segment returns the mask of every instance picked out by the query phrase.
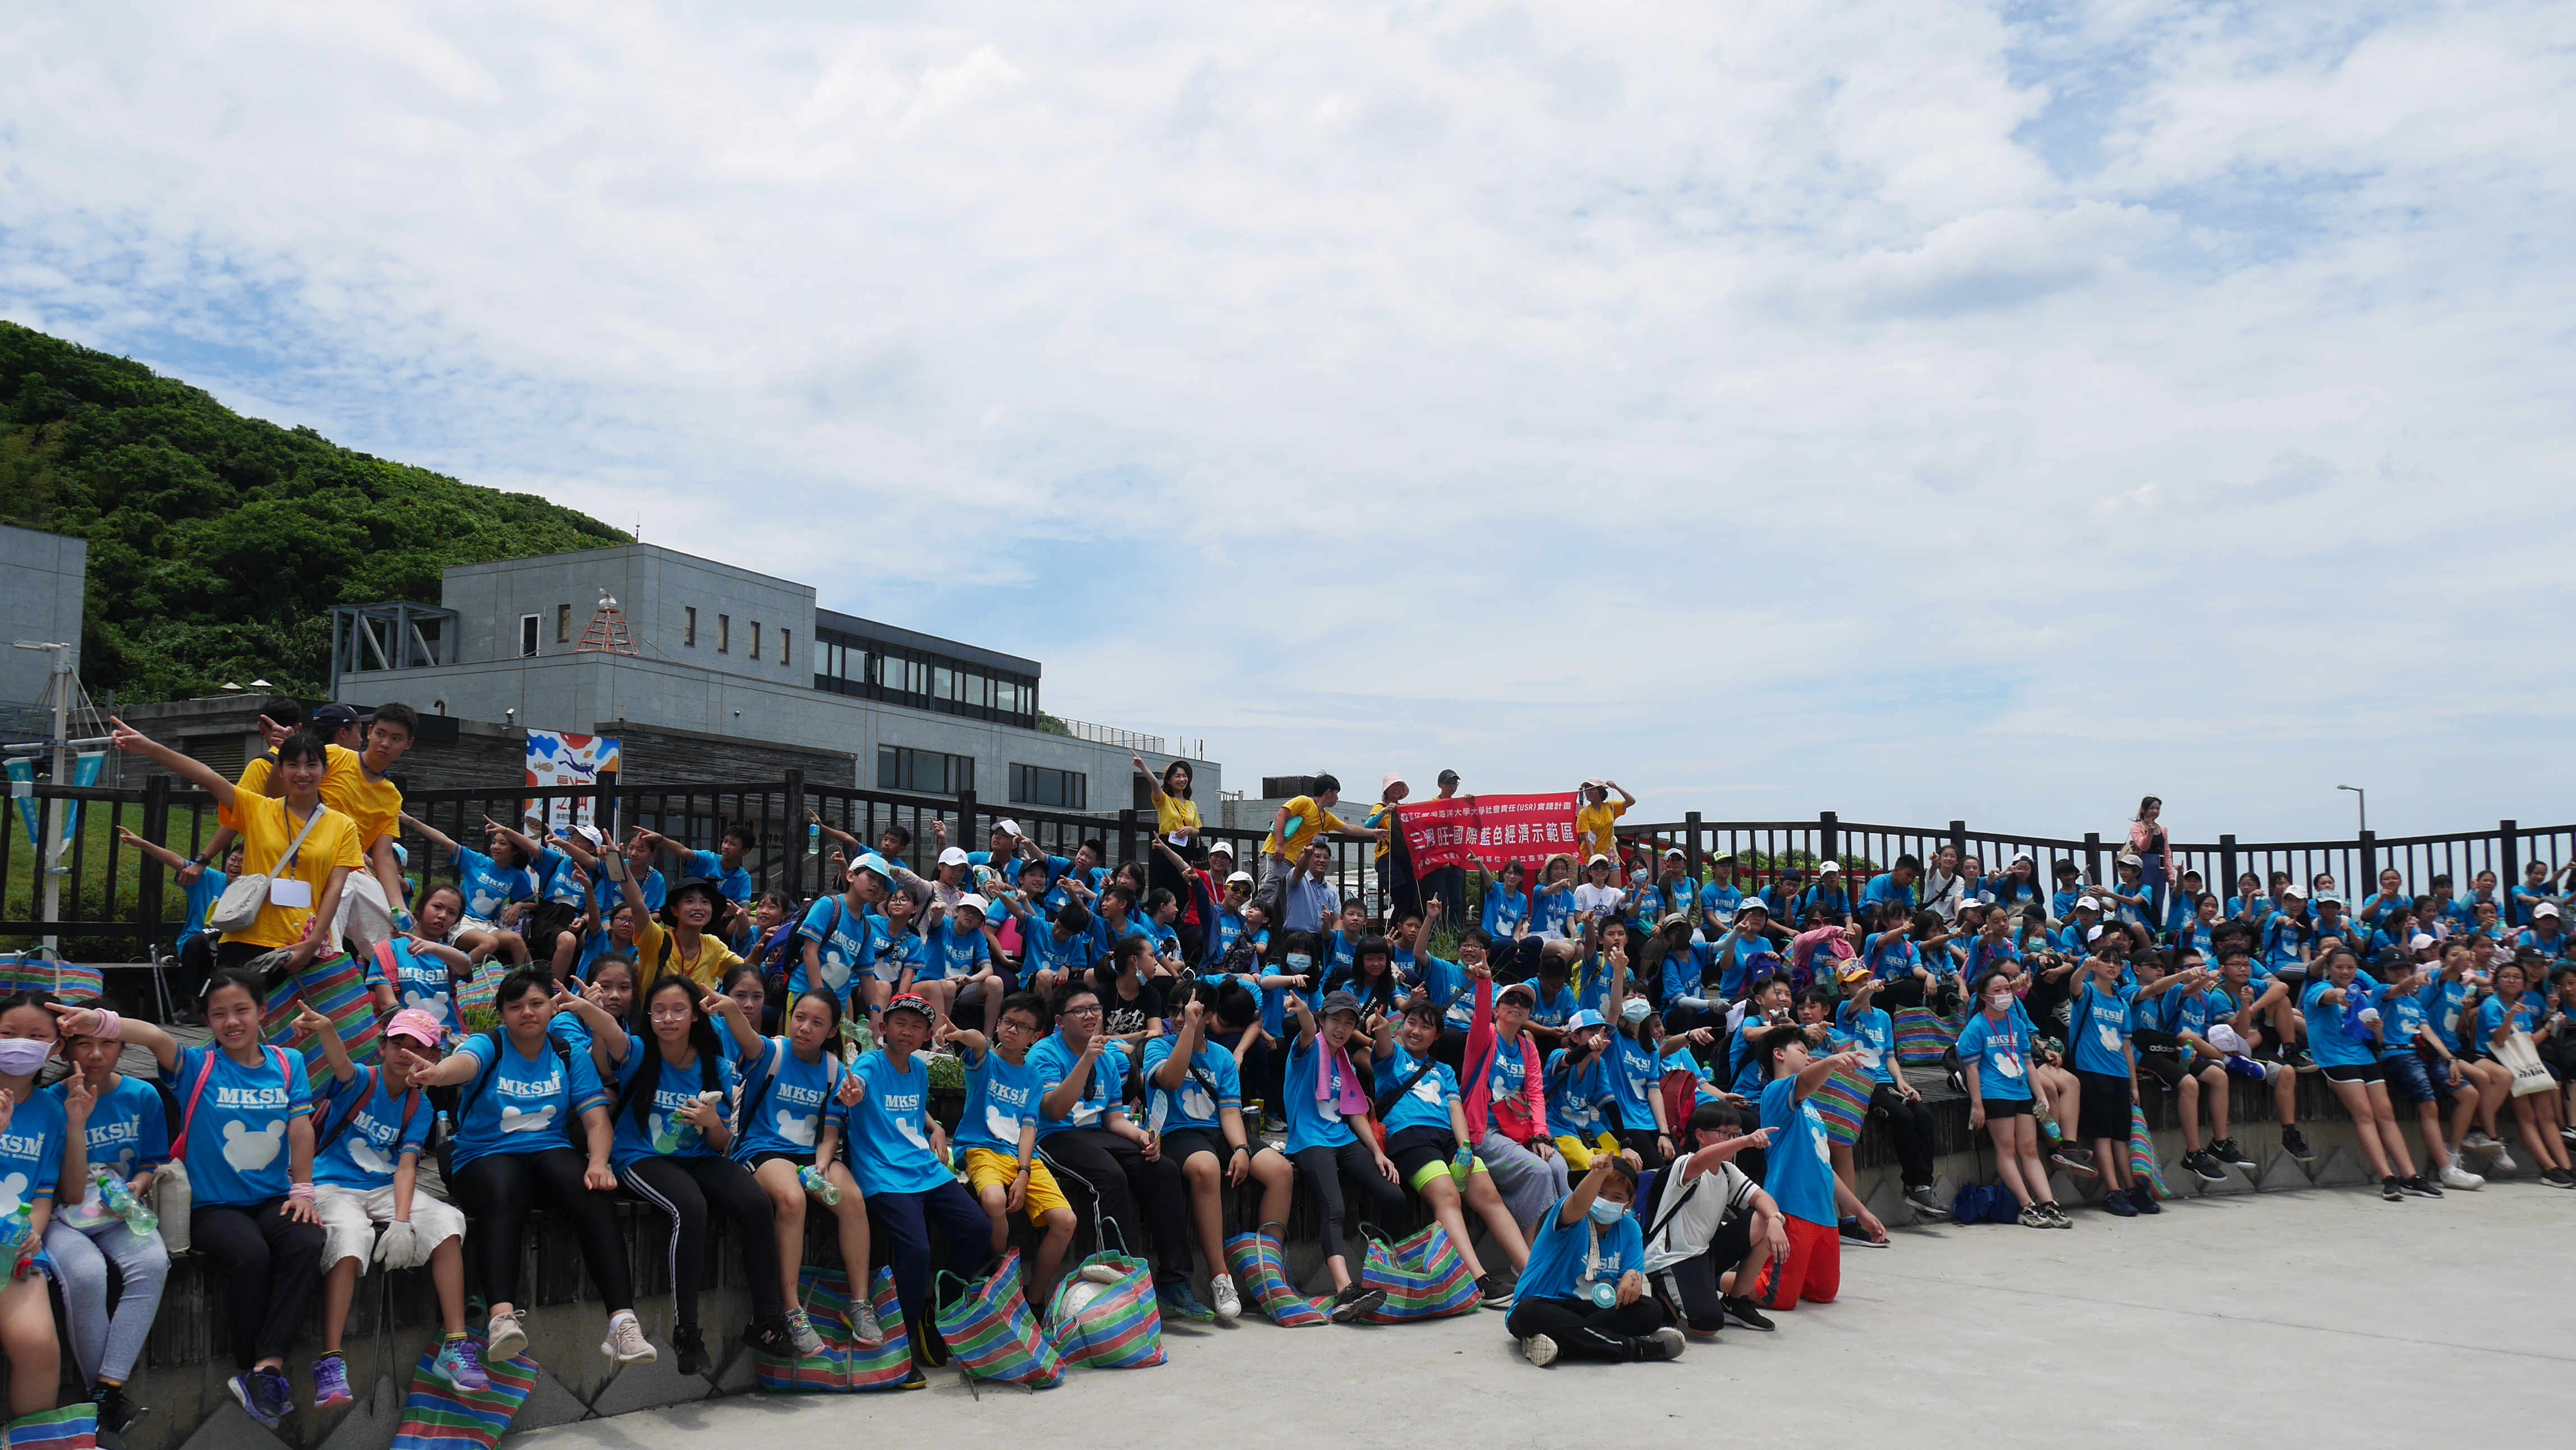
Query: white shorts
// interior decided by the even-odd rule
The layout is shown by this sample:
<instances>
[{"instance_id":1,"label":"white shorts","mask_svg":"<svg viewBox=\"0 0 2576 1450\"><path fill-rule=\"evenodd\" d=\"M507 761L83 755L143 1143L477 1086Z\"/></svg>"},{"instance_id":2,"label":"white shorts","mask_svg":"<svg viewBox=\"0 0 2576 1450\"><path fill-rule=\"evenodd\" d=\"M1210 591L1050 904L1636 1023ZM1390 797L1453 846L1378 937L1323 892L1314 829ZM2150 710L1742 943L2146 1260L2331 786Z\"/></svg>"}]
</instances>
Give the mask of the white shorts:
<instances>
[{"instance_id":1,"label":"white shorts","mask_svg":"<svg viewBox=\"0 0 2576 1450\"><path fill-rule=\"evenodd\" d=\"M342 1259L359 1259L363 1273L372 1256L378 1224L390 1223L395 1215L395 1194L391 1184L374 1190L356 1190L329 1184L315 1184L315 1201L326 1235L320 1267L326 1273ZM456 1208L416 1185L411 1200L411 1220L423 1252L450 1238L462 1238L466 1221Z\"/></svg>"}]
</instances>

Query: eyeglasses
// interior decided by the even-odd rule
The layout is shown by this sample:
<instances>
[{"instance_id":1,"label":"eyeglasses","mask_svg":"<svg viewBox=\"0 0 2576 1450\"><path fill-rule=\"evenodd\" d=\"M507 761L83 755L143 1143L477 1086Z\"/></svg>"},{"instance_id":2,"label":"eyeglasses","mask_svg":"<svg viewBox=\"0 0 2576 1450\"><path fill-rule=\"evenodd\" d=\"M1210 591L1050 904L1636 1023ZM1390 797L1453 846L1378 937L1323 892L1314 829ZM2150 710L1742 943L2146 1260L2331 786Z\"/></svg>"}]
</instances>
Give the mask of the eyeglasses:
<instances>
[{"instance_id":1,"label":"eyeglasses","mask_svg":"<svg viewBox=\"0 0 2576 1450\"><path fill-rule=\"evenodd\" d=\"M1061 1015L1068 1017L1088 1017L1101 1015L1103 1010L1098 1004L1088 1006L1068 1008Z\"/></svg>"},{"instance_id":2,"label":"eyeglasses","mask_svg":"<svg viewBox=\"0 0 2576 1450\"><path fill-rule=\"evenodd\" d=\"M650 1019L657 1022L672 1021L688 1021L693 1014L687 1009L654 1009L650 1014Z\"/></svg>"}]
</instances>

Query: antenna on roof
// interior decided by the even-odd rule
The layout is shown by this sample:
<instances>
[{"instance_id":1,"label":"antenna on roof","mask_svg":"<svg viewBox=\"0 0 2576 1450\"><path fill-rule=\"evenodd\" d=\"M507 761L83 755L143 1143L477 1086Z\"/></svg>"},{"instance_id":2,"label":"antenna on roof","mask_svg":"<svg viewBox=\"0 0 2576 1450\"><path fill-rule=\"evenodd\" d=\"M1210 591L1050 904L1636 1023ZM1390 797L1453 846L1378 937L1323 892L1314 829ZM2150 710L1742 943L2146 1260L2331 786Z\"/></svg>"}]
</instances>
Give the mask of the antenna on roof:
<instances>
[{"instance_id":1,"label":"antenna on roof","mask_svg":"<svg viewBox=\"0 0 2576 1450\"><path fill-rule=\"evenodd\" d=\"M575 652L599 652L628 655L640 655L640 651L615 599L603 590L593 617L581 640L575 646Z\"/></svg>"}]
</instances>

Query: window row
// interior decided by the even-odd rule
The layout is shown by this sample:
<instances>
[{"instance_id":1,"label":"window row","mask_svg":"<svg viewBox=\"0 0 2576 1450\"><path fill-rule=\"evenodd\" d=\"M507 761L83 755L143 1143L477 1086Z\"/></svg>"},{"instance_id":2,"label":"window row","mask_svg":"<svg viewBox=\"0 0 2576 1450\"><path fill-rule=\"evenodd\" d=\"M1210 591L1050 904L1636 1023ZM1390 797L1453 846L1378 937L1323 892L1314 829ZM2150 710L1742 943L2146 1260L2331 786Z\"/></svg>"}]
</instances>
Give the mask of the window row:
<instances>
[{"instance_id":1,"label":"window row","mask_svg":"<svg viewBox=\"0 0 2576 1450\"><path fill-rule=\"evenodd\" d=\"M930 652L845 636L835 631L817 631L815 687L945 713L1033 726L1038 708L1037 682L1034 678L996 673Z\"/></svg>"}]
</instances>

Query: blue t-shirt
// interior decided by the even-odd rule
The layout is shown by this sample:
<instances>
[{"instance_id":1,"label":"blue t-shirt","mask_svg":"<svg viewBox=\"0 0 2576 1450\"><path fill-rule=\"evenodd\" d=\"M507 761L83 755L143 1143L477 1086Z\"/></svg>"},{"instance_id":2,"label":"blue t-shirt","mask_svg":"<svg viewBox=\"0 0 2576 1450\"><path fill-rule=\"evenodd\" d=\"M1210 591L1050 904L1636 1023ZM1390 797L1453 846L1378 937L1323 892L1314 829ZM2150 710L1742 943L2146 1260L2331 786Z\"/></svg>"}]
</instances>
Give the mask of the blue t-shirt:
<instances>
[{"instance_id":1,"label":"blue t-shirt","mask_svg":"<svg viewBox=\"0 0 2576 1450\"><path fill-rule=\"evenodd\" d=\"M182 1054L171 1083L184 1115L194 1097L195 1109L182 1150L191 1184L192 1201L199 1206L253 1207L286 1196L289 1183L288 1124L310 1113L311 1105L304 1054L293 1048L264 1047L258 1067L246 1069L216 1045L188 1048ZM197 1091L201 1073L205 1078L202 1092Z\"/></svg>"},{"instance_id":2,"label":"blue t-shirt","mask_svg":"<svg viewBox=\"0 0 2576 1450\"><path fill-rule=\"evenodd\" d=\"M2211 987L2194 992L2177 989L2167 992L2157 1003L2159 1020L2164 1031L2179 1034L2188 1033L2205 1037L2210 1023L2232 1018L2235 1007L2223 992Z\"/></svg>"},{"instance_id":3,"label":"blue t-shirt","mask_svg":"<svg viewBox=\"0 0 2576 1450\"><path fill-rule=\"evenodd\" d=\"M2323 1006L2320 1000L2334 985L2323 978L2308 985L2301 998L2311 1054L2320 1067L2358 1066L2373 1062L2378 1054L2367 1025L2348 1020L2355 1007L2374 1007L2380 993L2365 979L2357 977L2346 990L2346 1000L2341 1006Z\"/></svg>"},{"instance_id":4,"label":"blue t-shirt","mask_svg":"<svg viewBox=\"0 0 2576 1450\"><path fill-rule=\"evenodd\" d=\"M827 1115L835 1111L835 1095L841 1070L838 1059L824 1051L810 1064L797 1055L787 1037L772 1037L739 1071L745 1095L758 1095L747 1116L736 1114L743 1127L735 1136L729 1156L748 1165L758 1154L769 1153L809 1156L817 1151L819 1130ZM735 1047L730 1032L722 1040Z\"/></svg>"},{"instance_id":5,"label":"blue t-shirt","mask_svg":"<svg viewBox=\"0 0 2576 1450\"><path fill-rule=\"evenodd\" d=\"M1444 1025L1463 1032L1472 1026L1474 1001L1473 982L1462 965L1426 954L1419 958L1420 979L1423 988L1434 1004L1442 1007Z\"/></svg>"},{"instance_id":6,"label":"blue t-shirt","mask_svg":"<svg viewBox=\"0 0 2576 1450\"><path fill-rule=\"evenodd\" d=\"M1753 936L1740 936L1726 947L1720 982L1720 995L1732 1002L1742 996L1750 962L1756 957L1771 952L1770 943L1765 939Z\"/></svg>"},{"instance_id":7,"label":"blue t-shirt","mask_svg":"<svg viewBox=\"0 0 2576 1450\"><path fill-rule=\"evenodd\" d=\"M1572 1300L1589 1307L1587 1280L1615 1284L1630 1271L1643 1272L1643 1230L1633 1213L1623 1213L1616 1223L1600 1229L1584 1215L1569 1226L1559 1226L1567 1195L1551 1203L1530 1246L1525 1266L1516 1282L1516 1295L1522 1298Z\"/></svg>"},{"instance_id":8,"label":"blue t-shirt","mask_svg":"<svg viewBox=\"0 0 2576 1450\"><path fill-rule=\"evenodd\" d=\"M545 901L579 907L585 904L588 893L586 880L577 874L577 865L568 854L548 847L540 852L534 868L540 880L539 894Z\"/></svg>"},{"instance_id":9,"label":"blue t-shirt","mask_svg":"<svg viewBox=\"0 0 2576 1450\"><path fill-rule=\"evenodd\" d=\"M1749 1010L1729 1047L1728 1063L1731 1068L1731 1091L1748 1098L1759 1094L1767 1078L1767 1065L1759 1049L1759 1037L1779 1024L1769 1022Z\"/></svg>"},{"instance_id":10,"label":"blue t-shirt","mask_svg":"<svg viewBox=\"0 0 2576 1450\"><path fill-rule=\"evenodd\" d=\"M2313 941L2313 923L2304 923L2285 913L2277 913L2264 923L2264 963L2271 975L2287 973L2296 976L2305 970L2299 952Z\"/></svg>"},{"instance_id":11,"label":"blue t-shirt","mask_svg":"<svg viewBox=\"0 0 2576 1450\"><path fill-rule=\"evenodd\" d=\"M477 1033L460 1044L458 1051L472 1055L481 1066L460 1092L461 1109L451 1161L458 1168L485 1154L542 1152L568 1143L566 1123L593 1107L608 1107L611 1101L594 1067L587 1031L580 1031L578 1043L554 1030L569 1022L577 1031L580 1025L567 1014L559 1014L549 1025L549 1038L560 1037L568 1052L559 1057L551 1040L533 1059L523 1056L504 1034L496 1055L494 1032Z\"/></svg>"},{"instance_id":12,"label":"blue t-shirt","mask_svg":"<svg viewBox=\"0 0 2576 1450\"><path fill-rule=\"evenodd\" d=\"M2481 1052L2491 1052L2494 1036L2504 1028L2506 1004L2503 998L2490 994L2480 1003L2477 1013L2477 1043ZM2514 1005L2514 1027L2526 1033L2536 1030L2545 1007L2544 1001L2537 992L2526 991Z\"/></svg>"},{"instance_id":13,"label":"blue t-shirt","mask_svg":"<svg viewBox=\"0 0 2576 1450\"><path fill-rule=\"evenodd\" d=\"M2417 1052L2421 1031L2430 1025L2429 992L2424 990L2400 994L2391 990L2383 993L2379 1005L2383 1017L2379 1026L2382 1058L2387 1060Z\"/></svg>"},{"instance_id":14,"label":"blue t-shirt","mask_svg":"<svg viewBox=\"0 0 2576 1450\"><path fill-rule=\"evenodd\" d=\"M1292 1156L1309 1147L1335 1148L1355 1141L1350 1125L1338 1113L1317 1102L1318 1079L1327 1058L1320 1036L1311 1040L1292 1039L1286 1057L1282 1094L1288 1131L1285 1151Z\"/></svg>"},{"instance_id":15,"label":"blue t-shirt","mask_svg":"<svg viewBox=\"0 0 2576 1450\"><path fill-rule=\"evenodd\" d=\"M1606 1115L1616 1111L1607 1056L1602 1053L1589 1054L1580 1067L1569 1066L1571 1049L1559 1048L1548 1056L1546 1064L1548 1119L1552 1133L1590 1141L1609 1126Z\"/></svg>"},{"instance_id":16,"label":"blue t-shirt","mask_svg":"<svg viewBox=\"0 0 2576 1450\"><path fill-rule=\"evenodd\" d=\"M1391 1103L1380 1119L1389 1136L1411 1128L1424 1127L1453 1132L1450 1107L1463 1101L1454 1072L1446 1065L1435 1061L1414 1086ZM1423 1062L1399 1043L1376 1067L1377 1082L1381 1092L1400 1087L1423 1069Z\"/></svg>"},{"instance_id":17,"label":"blue t-shirt","mask_svg":"<svg viewBox=\"0 0 2576 1450\"><path fill-rule=\"evenodd\" d=\"M965 1062L966 1098L952 1144L960 1151L979 1148L1016 1158L1023 1126L1039 1121L1040 1079L1033 1052L1016 1065L989 1048L983 1055Z\"/></svg>"},{"instance_id":18,"label":"blue t-shirt","mask_svg":"<svg viewBox=\"0 0 2576 1450\"><path fill-rule=\"evenodd\" d=\"M1096 936L1088 930L1074 934L1068 939L1060 937L1052 922L1033 919L1023 923L1021 984L1026 986L1040 970L1053 969L1059 981L1068 980L1102 963L1104 956Z\"/></svg>"},{"instance_id":19,"label":"blue t-shirt","mask_svg":"<svg viewBox=\"0 0 2576 1450\"><path fill-rule=\"evenodd\" d=\"M1674 1045L1669 1047L1659 1064L1659 1078L1678 1072L1689 1073L1693 1078L1694 1103L1718 1102L1724 1096L1708 1081L1701 1063L1686 1047Z\"/></svg>"},{"instance_id":20,"label":"blue t-shirt","mask_svg":"<svg viewBox=\"0 0 2576 1450\"><path fill-rule=\"evenodd\" d=\"M1680 997L1705 998L1707 971L1714 961L1713 949L1703 942L1685 942L1667 952L1661 965L1661 993L1663 1002L1670 1004Z\"/></svg>"},{"instance_id":21,"label":"blue t-shirt","mask_svg":"<svg viewBox=\"0 0 2576 1450\"><path fill-rule=\"evenodd\" d=\"M1885 982L1911 976L1921 959L1915 944L1907 933L1892 931L1868 936L1864 942L1863 953L1864 961L1876 979Z\"/></svg>"},{"instance_id":22,"label":"blue t-shirt","mask_svg":"<svg viewBox=\"0 0 2576 1450\"><path fill-rule=\"evenodd\" d=\"M718 853L706 851L687 852L690 876L717 882L720 892L728 902L739 904L750 900L754 883L748 870L739 866L726 871Z\"/></svg>"},{"instance_id":23,"label":"blue t-shirt","mask_svg":"<svg viewBox=\"0 0 2576 1450\"><path fill-rule=\"evenodd\" d=\"M1041 1106L1040 1140L1067 1129L1105 1127L1107 1113L1123 1102L1123 1080L1126 1068L1124 1052L1105 1044L1094 1060L1094 1068L1083 1095L1063 1118L1045 1116ZM1041 1098L1072 1078L1081 1055L1057 1032L1049 1035L1029 1053L1028 1062L1038 1073Z\"/></svg>"},{"instance_id":24,"label":"blue t-shirt","mask_svg":"<svg viewBox=\"0 0 2576 1450\"><path fill-rule=\"evenodd\" d=\"M864 1085L858 1104L841 1108L854 1177L865 1195L927 1193L954 1179L931 1145L927 1101L930 1077L926 1066L917 1057L906 1072L897 1069L883 1049L864 1054L850 1070Z\"/></svg>"},{"instance_id":25,"label":"blue t-shirt","mask_svg":"<svg viewBox=\"0 0 2576 1450\"><path fill-rule=\"evenodd\" d=\"M1831 1229L1837 1224L1835 1184L1823 1122L1812 1102L1799 1100L1795 1075L1774 1079L1761 1089L1761 1125L1772 1130L1772 1141L1766 1152L1764 1187L1786 1215Z\"/></svg>"},{"instance_id":26,"label":"blue t-shirt","mask_svg":"<svg viewBox=\"0 0 2576 1450\"><path fill-rule=\"evenodd\" d=\"M1977 1068L1980 1096L2003 1100L2029 1100L2032 1095L2029 1079L2032 1029L2017 1003L2000 1024L1982 1010L1972 1014L1957 1039L1956 1050L1963 1065Z\"/></svg>"},{"instance_id":27,"label":"blue t-shirt","mask_svg":"<svg viewBox=\"0 0 2576 1450\"><path fill-rule=\"evenodd\" d=\"M2131 992L2105 991L2089 978L2079 985L2070 1006L2070 1037L2074 1069L2082 1072L2126 1078L2130 1072L2127 1044Z\"/></svg>"},{"instance_id":28,"label":"blue t-shirt","mask_svg":"<svg viewBox=\"0 0 2576 1450\"><path fill-rule=\"evenodd\" d=\"M1534 895L1531 916L1533 931L1542 937L1550 940L1564 937L1574 909L1573 893L1570 885L1539 889Z\"/></svg>"},{"instance_id":29,"label":"blue t-shirt","mask_svg":"<svg viewBox=\"0 0 2576 1450\"><path fill-rule=\"evenodd\" d=\"M176 948L183 949L195 938L212 930L206 919L230 880L226 873L209 868L202 871L194 882L185 888L185 927L176 939Z\"/></svg>"},{"instance_id":30,"label":"blue t-shirt","mask_svg":"<svg viewBox=\"0 0 2576 1450\"><path fill-rule=\"evenodd\" d=\"M2475 984L2443 976L2428 984L2423 994L2423 1000L2435 1031L2445 1045L2455 1054L2471 1051L2463 1040L2463 1018L2469 1019L2466 1025L2474 1029L2475 1010L2468 1005Z\"/></svg>"},{"instance_id":31,"label":"blue t-shirt","mask_svg":"<svg viewBox=\"0 0 2576 1450\"><path fill-rule=\"evenodd\" d=\"M21 1206L49 1202L55 1194L67 1132L60 1097L39 1090L16 1109L5 1131L0 1131L0 1219L15 1214ZM279 1178L284 1178L284 1154L279 1154Z\"/></svg>"},{"instance_id":32,"label":"blue t-shirt","mask_svg":"<svg viewBox=\"0 0 2576 1450\"><path fill-rule=\"evenodd\" d=\"M631 1090L647 1063L661 1056L659 1047L646 1036L629 1036L627 1056L616 1068L616 1083L626 1110L615 1114L611 1165L621 1173L633 1163L645 1157L708 1158L719 1156L703 1135L692 1131L676 1151L663 1155L652 1143L671 1116L680 1112L704 1091L718 1090L730 1097L738 1078L734 1065L722 1053L704 1054L683 1068L663 1060L654 1081L651 1099L638 1113L639 1090ZM706 1070L712 1061L714 1084L709 1086Z\"/></svg>"},{"instance_id":33,"label":"blue t-shirt","mask_svg":"<svg viewBox=\"0 0 2576 1450\"><path fill-rule=\"evenodd\" d=\"M924 968L917 973L917 980L934 981L973 976L990 958L989 945L980 927L969 931L953 918L943 917L929 935Z\"/></svg>"},{"instance_id":34,"label":"blue t-shirt","mask_svg":"<svg viewBox=\"0 0 2576 1450\"><path fill-rule=\"evenodd\" d=\"M454 1031L463 1021L456 999L455 980L449 963L431 954L416 951L409 937L394 937L383 944L383 953L391 957L391 985L400 1009L416 1009L428 1013L443 1030Z\"/></svg>"},{"instance_id":35,"label":"blue t-shirt","mask_svg":"<svg viewBox=\"0 0 2576 1450\"><path fill-rule=\"evenodd\" d=\"M1509 942L1514 938L1521 924L1530 918L1530 903L1527 894L1510 889L1498 881L1489 881L1483 894L1482 924L1485 931L1498 942Z\"/></svg>"},{"instance_id":36,"label":"blue t-shirt","mask_svg":"<svg viewBox=\"0 0 2576 1450\"><path fill-rule=\"evenodd\" d=\"M1847 1001L1838 1009L1838 1018L1850 1035L1854 1049L1862 1055L1866 1074L1877 1084L1894 1086L1891 1064L1895 1061L1895 1036L1890 1013L1876 1006L1857 1013Z\"/></svg>"},{"instance_id":37,"label":"blue t-shirt","mask_svg":"<svg viewBox=\"0 0 2576 1450\"><path fill-rule=\"evenodd\" d=\"M1232 1052L1203 1040L1176 1089L1166 1089L1153 1082L1154 1075L1177 1049L1176 1033L1159 1037L1146 1044L1140 1070L1147 1081L1148 1125L1156 1136L1173 1129L1219 1129L1221 1109L1242 1107L1239 1071Z\"/></svg>"},{"instance_id":38,"label":"blue t-shirt","mask_svg":"<svg viewBox=\"0 0 2576 1450\"><path fill-rule=\"evenodd\" d=\"M168 1116L160 1094L150 1082L121 1074L117 1085L96 1099L85 1128L86 1158L91 1167L107 1166L123 1181L170 1160ZM67 1083L59 1082L42 1091L60 1103Z\"/></svg>"},{"instance_id":39,"label":"blue t-shirt","mask_svg":"<svg viewBox=\"0 0 2576 1450\"><path fill-rule=\"evenodd\" d=\"M332 1078L326 1085L324 1103L315 1116L318 1134L332 1138L314 1157L313 1181L361 1191L392 1187L403 1156L424 1151L437 1114L420 1091L393 1094L381 1068L360 1065L346 1084Z\"/></svg>"},{"instance_id":40,"label":"blue t-shirt","mask_svg":"<svg viewBox=\"0 0 2576 1450\"><path fill-rule=\"evenodd\" d=\"M1608 1037L1605 1055L1608 1060L1612 1095L1620 1116L1620 1127L1628 1131L1652 1132L1656 1126L1650 1098L1658 1090L1662 1066L1654 1048L1615 1028Z\"/></svg>"},{"instance_id":41,"label":"blue t-shirt","mask_svg":"<svg viewBox=\"0 0 2576 1450\"><path fill-rule=\"evenodd\" d=\"M870 945L876 934L873 928L874 918L864 911L853 911L842 896L828 896L815 901L797 930L798 940L815 942L821 985L848 1003L852 982L871 961ZM800 945L788 985L791 1001L812 986Z\"/></svg>"},{"instance_id":42,"label":"blue t-shirt","mask_svg":"<svg viewBox=\"0 0 2576 1450\"><path fill-rule=\"evenodd\" d=\"M1731 921L1743 898L1743 893L1732 885L1713 882L1700 888L1699 898L1704 921L1712 924L1707 930L1716 935L1714 923Z\"/></svg>"},{"instance_id":43,"label":"blue t-shirt","mask_svg":"<svg viewBox=\"0 0 2576 1450\"><path fill-rule=\"evenodd\" d=\"M1535 1024L1561 1029L1580 1008L1571 986L1562 986L1553 994L1547 994L1539 984L1534 981L1530 983L1530 991L1537 1000L1531 1011L1530 1021ZM1471 992L1469 1002L1472 1015L1473 1000Z\"/></svg>"},{"instance_id":44,"label":"blue t-shirt","mask_svg":"<svg viewBox=\"0 0 2576 1450\"><path fill-rule=\"evenodd\" d=\"M525 868L499 868L491 856L461 845L453 854L460 875L459 886L465 900L465 916L489 922L496 920L503 907L511 902L535 899L535 880Z\"/></svg>"},{"instance_id":45,"label":"blue t-shirt","mask_svg":"<svg viewBox=\"0 0 2576 1450\"><path fill-rule=\"evenodd\" d=\"M1887 902L1899 903L1910 912L1916 907L1915 891L1911 885L1899 885L1891 872L1873 876L1862 891L1860 903L1864 908ZM1834 1220L1830 1217L1825 1220L1829 1225Z\"/></svg>"}]
</instances>

